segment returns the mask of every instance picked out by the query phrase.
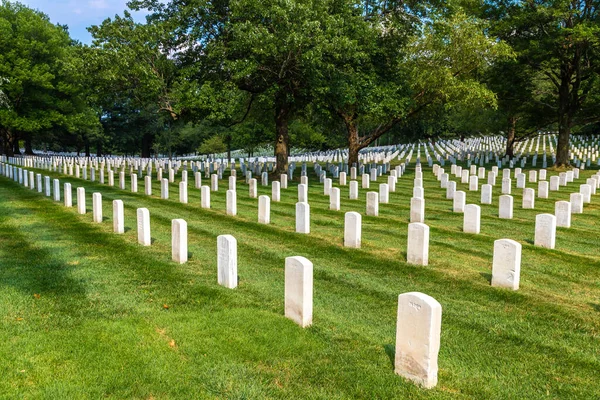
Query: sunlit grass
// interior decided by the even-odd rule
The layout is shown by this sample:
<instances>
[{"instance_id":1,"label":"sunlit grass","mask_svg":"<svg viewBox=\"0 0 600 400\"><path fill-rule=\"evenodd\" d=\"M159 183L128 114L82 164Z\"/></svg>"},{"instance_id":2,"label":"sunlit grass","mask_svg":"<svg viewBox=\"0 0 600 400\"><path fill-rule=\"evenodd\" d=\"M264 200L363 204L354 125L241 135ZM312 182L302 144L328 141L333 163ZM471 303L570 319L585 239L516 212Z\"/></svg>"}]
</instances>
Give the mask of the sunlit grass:
<instances>
[{"instance_id":1,"label":"sunlit grass","mask_svg":"<svg viewBox=\"0 0 600 400\"><path fill-rule=\"evenodd\" d=\"M138 179L138 194L124 190L43 171L37 171L73 185L73 204L78 185L86 188L88 214L82 215L4 177L0 178L0 372L0 397L11 398L434 398L537 399L545 397L593 399L600 393L600 205L600 195L595 195L583 214L573 216L571 229L558 228L556 250L533 247L535 214L554 211L554 201L567 199L593 172L583 171L579 180L544 199L536 199L536 210L521 210L521 190L513 188L514 220L502 220L497 217L500 185L494 187L493 205L482 205L481 235L462 234L463 215L452 213L452 205L428 168L424 168L426 211L425 221L431 228L429 267L418 267L405 264L406 238L414 169L398 180L397 193L390 193L390 204L380 204L380 217L365 217L365 190L360 190L360 200L348 200L348 187L341 187L342 210L328 211L329 201L315 175L310 175L311 235L295 234L296 181L282 191L282 202L271 204L271 225L257 224L258 199L248 198L248 185L238 179L238 217L225 215L226 179L220 182L219 192L211 193L211 210L200 209L200 194L189 174L189 205L178 203L178 184L170 184L170 200L160 200L160 184L153 179L153 197L143 196L144 180ZM397 294L419 290L436 298L443 306L439 383L434 390L421 390L393 373ZM303 330L283 316L284 258L293 255L305 256L314 263L314 326ZM493 241L506 236L523 244L520 290L515 292L490 287ZM217 286L216 237L221 234L233 234L238 240L239 288L232 290ZM175 217L188 221L190 261L182 266L170 261L170 226ZM343 248L343 213L356 210L363 214L363 245L360 250ZM153 244L149 248L137 245L135 215L138 206L150 209ZM116 198L124 201L126 234L112 234L112 201ZM104 223L92 223L91 196L94 191L102 192ZM480 192L469 192L467 185L457 183L457 190L467 191L467 203L479 203ZM270 195L272 188L259 186L258 193Z\"/></svg>"}]
</instances>

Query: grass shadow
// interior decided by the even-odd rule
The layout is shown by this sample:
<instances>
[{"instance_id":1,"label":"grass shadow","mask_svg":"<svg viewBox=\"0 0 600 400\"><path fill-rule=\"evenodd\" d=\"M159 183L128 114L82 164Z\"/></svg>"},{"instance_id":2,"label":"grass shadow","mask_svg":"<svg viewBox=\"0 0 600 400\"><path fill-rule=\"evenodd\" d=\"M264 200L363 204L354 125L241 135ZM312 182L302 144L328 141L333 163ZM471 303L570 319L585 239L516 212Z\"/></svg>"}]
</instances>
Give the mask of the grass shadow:
<instances>
[{"instance_id":1,"label":"grass shadow","mask_svg":"<svg viewBox=\"0 0 600 400\"><path fill-rule=\"evenodd\" d=\"M393 370L395 367L395 346L391 344L387 344L383 346L384 348L384 350L390 361L390 363Z\"/></svg>"},{"instance_id":2,"label":"grass shadow","mask_svg":"<svg viewBox=\"0 0 600 400\"><path fill-rule=\"evenodd\" d=\"M488 282L491 284L492 276L492 274L491 273L481 272L480 275L481 276Z\"/></svg>"}]
</instances>

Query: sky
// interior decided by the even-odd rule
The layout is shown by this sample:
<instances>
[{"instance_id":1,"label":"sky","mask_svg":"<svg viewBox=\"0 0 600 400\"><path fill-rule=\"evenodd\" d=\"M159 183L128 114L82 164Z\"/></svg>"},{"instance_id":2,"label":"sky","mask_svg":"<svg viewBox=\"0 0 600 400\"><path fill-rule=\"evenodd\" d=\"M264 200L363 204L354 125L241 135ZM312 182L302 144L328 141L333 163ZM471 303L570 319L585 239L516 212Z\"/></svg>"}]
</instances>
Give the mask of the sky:
<instances>
[{"instance_id":1,"label":"sky","mask_svg":"<svg viewBox=\"0 0 600 400\"><path fill-rule=\"evenodd\" d=\"M91 44L92 38L86 28L92 25L98 25L107 18L113 18L116 14L123 15L123 10L127 9L126 4L128 0L19 0L19 2L26 5L31 8L36 9L48 15L52 23L56 24L67 25L72 38L76 39L85 44ZM136 21L145 22L145 12L134 12L130 11Z\"/></svg>"}]
</instances>

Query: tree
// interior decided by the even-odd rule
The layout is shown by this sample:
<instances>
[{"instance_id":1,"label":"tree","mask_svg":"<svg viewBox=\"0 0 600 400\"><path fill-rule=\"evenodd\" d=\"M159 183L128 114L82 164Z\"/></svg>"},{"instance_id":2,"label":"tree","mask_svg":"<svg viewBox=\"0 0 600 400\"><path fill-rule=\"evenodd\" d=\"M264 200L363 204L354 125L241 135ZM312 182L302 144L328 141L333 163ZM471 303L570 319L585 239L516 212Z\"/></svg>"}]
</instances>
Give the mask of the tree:
<instances>
[{"instance_id":1,"label":"tree","mask_svg":"<svg viewBox=\"0 0 600 400\"><path fill-rule=\"evenodd\" d=\"M185 65L198 71L193 77L201 86L204 81L231 82L236 88L249 94L249 107L259 98L268 98L271 104L275 129L274 149L276 160L275 174L286 172L290 142L289 125L296 112L310 101L310 77L319 71L323 52L328 43L328 38L324 36L324 27L335 12L336 3L324 0L292 1L259 1L255 0L219 1L198 0L194 1L172 0L166 4L156 0L134 0L129 3L134 9L147 8L152 12L150 20L163 22L170 25L177 48L176 57Z\"/></svg>"},{"instance_id":2,"label":"tree","mask_svg":"<svg viewBox=\"0 0 600 400\"><path fill-rule=\"evenodd\" d=\"M52 25L45 14L33 10L21 4L2 1L0 7L0 74L3 78L2 88L5 106L0 107L0 139L4 153L11 155L19 151L19 139L25 139L27 152L32 152L31 142L38 134L38 139L43 140L42 134L72 132L93 128L97 124L85 100L85 91L81 91L81 61L78 57L76 44L72 42L65 27Z\"/></svg>"},{"instance_id":3,"label":"tree","mask_svg":"<svg viewBox=\"0 0 600 400\"><path fill-rule=\"evenodd\" d=\"M350 164L358 163L358 152L398 125L406 124L427 108L455 102L462 102L471 106L484 104L495 105L495 95L479 81L479 75L496 58L510 53L506 46L487 37L485 33L486 26L482 21L468 15L461 9L447 8L437 11L434 4L407 4L392 2L369 2L363 14L349 7L346 17L340 20L341 26L332 28L344 32L344 36L334 43L340 45L329 54L323 76L322 91L325 106L346 125Z\"/></svg>"},{"instance_id":4,"label":"tree","mask_svg":"<svg viewBox=\"0 0 600 400\"><path fill-rule=\"evenodd\" d=\"M596 104L591 101L600 70L600 26L599 21L600 4L597 0L521 1L502 0L495 2L485 2L483 15L494 22L492 32L515 48L520 63L536 72L538 77L537 100L552 110L553 122L558 125L558 144L556 150L556 167L569 166L569 140L571 131L574 126L598 122L600 118L596 110Z\"/></svg>"}]
</instances>

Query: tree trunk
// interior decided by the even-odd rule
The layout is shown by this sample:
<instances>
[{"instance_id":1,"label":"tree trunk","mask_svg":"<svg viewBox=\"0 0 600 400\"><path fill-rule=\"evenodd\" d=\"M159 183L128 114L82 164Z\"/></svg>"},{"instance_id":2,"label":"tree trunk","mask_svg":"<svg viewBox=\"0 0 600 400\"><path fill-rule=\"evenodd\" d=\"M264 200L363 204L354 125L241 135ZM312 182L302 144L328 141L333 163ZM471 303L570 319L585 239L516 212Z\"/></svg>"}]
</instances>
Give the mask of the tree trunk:
<instances>
[{"instance_id":1,"label":"tree trunk","mask_svg":"<svg viewBox=\"0 0 600 400\"><path fill-rule=\"evenodd\" d=\"M101 157L102 155L102 141L100 139L97 141L96 148L96 155L97 157Z\"/></svg>"},{"instance_id":2,"label":"tree trunk","mask_svg":"<svg viewBox=\"0 0 600 400\"><path fill-rule=\"evenodd\" d=\"M227 152L227 161L229 162L231 159L231 144L232 138L231 134L229 134L226 136Z\"/></svg>"},{"instance_id":3,"label":"tree trunk","mask_svg":"<svg viewBox=\"0 0 600 400\"><path fill-rule=\"evenodd\" d=\"M12 140L11 139L11 132L7 129L0 129L0 132L2 136L2 139L3 151L6 156L10 157L14 156Z\"/></svg>"},{"instance_id":4,"label":"tree trunk","mask_svg":"<svg viewBox=\"0 0 600 400\"><path fill-rule=\"evenodd\" d=\"M506 151L505 155L510 157L512 159L514 156L514 149L515 135L517 118L514 116L510 116L508 119L507 142L506 147Z\"/></svg>"},{"instance_id":5,"label":"tree trunk","mask_svg":"<svg viewBox=\"0 0 600 400\"><path fill-rule=\"evenodd\" d=\"M556 160L555 167L567 167L570 165L569 158L569 143L571 123L568 113L562 114L564 115L559 115L559 133L557 146L556 151Z\"/></svg>"},{"instance_id":6,"label":"tree trunk","mask_svg":"<svg viewBox=\"0 0 600 400\"><path fill-rule=\"evenodd\" d=\"M287 173L288 163L288 152L289 138L288 125L291 112L291 106L285 101L286 93L276 95L276 113L275 117L276 129L276 138L274 151L276 159L276 167L274 173L275 177L281 174Z\"/></svg>"},{"instance_id":7,"label":"tree trunk","mask_svg":"<svg viewBox=\"0 0 600 400\"><path fill-rule=\"evenodd\" d=\"M348 136L348 145L349 149L348 164L350 167L354 166L358 167L359 157L359 152L361 148L359 141L358 129L357 124L355 120L352 116L349 116L344 118Z\"/></svg>"},{"instance_id":8,"label":"tree trunk","mask_svg":"<svg viewBox=\"0 0 600 400\"><path fill-rule=\"evenodd\" d=\"M19 135L17 132L13 132L12 138L13 148L13 155L21 155L21 153L19 143Z\"/></svg>"},{"instance_id":9,"label":"tree trunk","mask_svg":"<svg viewBox=\"0 0 600 400\"><path fill-rule=\"evenodd\" d=\"M31 136L29 133L25 133L24 137L25 143L25 154L28 155L34 155L33 148L32 150Z\"/></svg>"},{"instance_id":10,"label":"tree trunk","mask_svg":"<svg viewBox=\"0 0 600 400\"><path fill-rule=\"evenodd\" d=\"M152 144L152 138L150 134L144 134L142 138L142 150L141 154L142 158L150 158L150 152Z\"/></svg>"},{"instance_id":11,"label":"tree trunk","mask_svg":"<svg viewBox=\"0 0 600 400\"><path fill-rule=\"evenodd\" d=\"M90 157L90 145L88 137L86 136L84 140L85 142L85 155L86 157Z\"/></svg>"}]
</instances>

